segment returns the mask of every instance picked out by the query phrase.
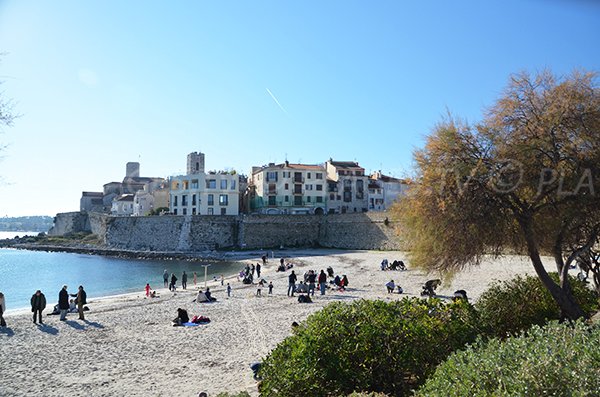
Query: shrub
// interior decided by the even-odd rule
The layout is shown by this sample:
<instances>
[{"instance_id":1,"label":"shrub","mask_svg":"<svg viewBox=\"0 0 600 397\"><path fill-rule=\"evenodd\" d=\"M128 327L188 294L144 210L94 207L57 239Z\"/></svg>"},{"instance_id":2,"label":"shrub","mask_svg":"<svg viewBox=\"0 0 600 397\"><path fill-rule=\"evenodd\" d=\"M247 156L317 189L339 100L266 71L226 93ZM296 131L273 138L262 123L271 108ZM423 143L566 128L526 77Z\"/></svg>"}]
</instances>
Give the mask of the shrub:
<instances>
[{"instance_id":1,"label":"shrub","mask_svg":"<svg viewBox=\"0 0 600 397\"><path fill-rule=\"evenodd\" d=\"M219 393L216 397L251 397L249 393L245 391L243 391L235 394L231 394L226 392Z\"/></svg>"},{"instance_id":2,"label":"shrub","mask_svg":"<svg viewBox=\"0 0 600 397\"><path fill-rule=\"evenodd\" d=\"M589 327L580 321L573 326L553 322L542 328L535 326L519 337L510 337L503 341L494 338L485 344L481 341L464 351L455 353L439 366L435 373L415 395L421 397L477 396L598 396L600 388L600 350L597 345L600 338L600 326Z\"/></svg>"},{"instance_id":3,"label":"shrub","mask_svg":"<svg viewBox=\"0 0 600 397\"><path fill-rule=\"evenodd\" d=\"M475 305L480 314L485 333L493 336L504 337L508 334L517 334L522 330L526 330L535 324L540 325L546 324L550 320L560 319L560 309L548 291L537 277L531 276L522 277L518 276L510 281L497 282L483 293ZM598 310L598 296L594 291L588 288L586 284L570 276L571 285L574 297L586 313L591 314ZM557 282L558 276L555 272L550 275Z\"/></svg>"},{"instance_id":4,"label":"shrub","mask_svg":"<svg viewBox=\"0 0 600 397\"><path fill-rule=\"evenodd\" d=\"M373 392L352 392L354 393L348 395L347 397L388 397L386 394Z\"/></svg>"},{"instance_id":5,"label":"shrub","mask_svg":"<svg viewBox=\"0 0 600 397\"><path fill-rule=\"evenodd\" d=\"M403 396L420 384L449 353L475 340L477 333L475 326L477 322L475 309L467 303L461 302L447 304L437 299L425 300L414 298L405 298L399 301L390 302L361 300L350 303L333 303L311 316L297 328L293 335L281 342L264 361L260 371L261 381L261 396L303 395L316 397L345 395L357 391L381 392L395 396Z\"/></svg>"}]
</instances>

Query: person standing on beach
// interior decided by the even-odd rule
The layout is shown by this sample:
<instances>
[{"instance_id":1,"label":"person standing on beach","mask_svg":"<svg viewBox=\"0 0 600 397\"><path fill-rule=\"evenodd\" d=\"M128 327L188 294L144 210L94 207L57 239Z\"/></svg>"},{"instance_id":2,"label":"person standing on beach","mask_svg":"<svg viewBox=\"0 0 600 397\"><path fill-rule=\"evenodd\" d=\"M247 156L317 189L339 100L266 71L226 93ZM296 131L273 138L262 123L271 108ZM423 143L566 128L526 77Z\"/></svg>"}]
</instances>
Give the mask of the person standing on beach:
<instances>
[{"instance_id":1,"label":"person standing on beach","mask_svg":"<svg viewBox=\"0 0 600 397\"><path fill-rule=\"evenodd\" d=\"M326 286L327 280L327 276L323 270L322 269L318 277L318 281L320 289L320 293L321 295L325 295Z\"/></svg>"},{"instance_id":2,"label":"person standing on beach","mask_svg":"<svg viewBox=\"0 0 600 397\"><path fill-rule=\"evenodd\" d=\"M195 272L193 272L193 281L195 287L197 283L197 273Z\"/></svg>"},{"instance_id":3,"label":"person standing on beach","mask_svg":"<svg viewBox=\"0 0 600 397\"><path fill-rule=\"evenodd\" d=\"M255 272L255 266L256 265L252 264L250 270L253 278L254 278Z\"/></svg>"},{"instance_id":4,"label":"person standing on beach","mask_svg":"<svg viewBox=\"0 0 600 397\"><path fill-rule=\"evenodd\" d=\"M0 326L2 327L6 327L6 323L4 319L3 314L6 310L4 293L0 292Z\"/></svg>"},{"instance_id":5,"label":"person standing on beach","mask_svg":"<svg viewBox=\"0 0 600 397\"><path fill-rule=\"evenodd\" d=\"M272 282L269 282L268 289L268 294L271 295L272 295L273 286Z\"/></svg>"},{"instance_id":6,"label":"person standing on beach","mask_svg":"<svg viewBox=\"0 0 600 397\"><path fill-rule=\"evenodd\" d=\"M151 288L148 282L145 287L146 295L146 297L149 297L150 295Z\"/></svg>"},{"instance_id":7,"label":"person standing on beach","mask_svg":"<svg viewBox=\"0 0 600 397\"><path fill-rule=\"evenodd\" d=\"M231 288L230 283L227 283L227 294L228 298L231 297L232 287Z\"/></svg>"},{"instance_id":8,"label":"person standing on beach","mask_svg":"<svg viewBox=\"0 0 600 397\"><path fill-rule=\"evenodd\" d=\"M174 291L175 291L176 287L176 283L177 279L174 273L172 273L171 278L171 282L169 286L169 290Z\"/></svg>"},{"instance_id":9,"label":"person standing on beach","mask_svg":"<svg viewBox=\"0 0 600 397\"><path fill-rule=\"evenodd\" d=\"M167 269L165 269L163 275L164 285L165 289L168 285L169 275L167 271Z\"/></svg>"},{"instance_id":10,"label":"person standing on beach","mask_svg":"<svg viewBox=\"0 0 600 397\"><path fill-rule=\"evenodd\" d=\"M87 302L86 300L87 296L86 292L84 290L83 286L80 285L76 296L77 304L78 311L80 320L85 320L83 310L84 306Z\"/></svg>"},{"instance_id":11,"label":"person standing on beach","mask_svg":"<svg viewBox=\"0 0 600 397\"><path fill-rule=\"evenodd\" d=\"M222 287L224 284L224 276L222 273L220 276L220 281Z\"/></svg>"},{"instance_id":12,"label":"person standing on beach","mask_svg":"<svg viewBox=\"0 0 600 397\"><path fill-rule=\"evenodd\" d=\"M42 316L42 312L46 306L46 299L43 293L39 289L31 296L31 305L33 316L33 323L37 324L36 317L39 317L39 323L43 325Z\"/></svg>"},{"instance_id":13,"label":"person standing on beach","mask_svg":"<svg viewBox=\"0 0 600 397\"><path fill-rule=\"evenodd\" d=\"M260 278L261 268L260 262L259 264L258 262L256 266L257 278Z\"/></svg>"},{"instance_id":14,"label":"person standing on beach","mask_svg":"<svg viewBox=\"0 0 600 397\"><path fill-rule=\"evenodd\" d=\"M292 297L294 296L295 288L295 284L297 280L297 277L294 270L292 270L290 275L288 277L288 282L289 280L288 286L288 290L287 295Z\"/></svg>"},{"instance_id":15,"label":"person standing on beach","mask_svg":"<svg viewBox=\"0 0 600 397\"><path fill-rule=\"evenodd\" d=\"M257 289L256 296L262 296L262 289L264 285L263 281L261 279L258 283Z\"/></svg>"},{"instance_id":16,"label":"person standing on beach","mask_svg":"<svg viewBox=\"0 0 600 397\"><path fill-rule=\"evenodd\" d=\"M60 292L59 293L59 297L58 304L60 312L60 321L66 321L66 316L69 309L69 295L67 289L67 285L64 285Z\"/></svg>"},{"instance_id":17,"label":"person standing on beach","mask_svg":"<svg viewBox=\"0 0 600 397\"><path fill-rule=\"evenodd\" d=\"M187 275L185 271L183 271L182 278L182 289L184 289L185 290L187 286Z\"/></svg>"}]
</instances>

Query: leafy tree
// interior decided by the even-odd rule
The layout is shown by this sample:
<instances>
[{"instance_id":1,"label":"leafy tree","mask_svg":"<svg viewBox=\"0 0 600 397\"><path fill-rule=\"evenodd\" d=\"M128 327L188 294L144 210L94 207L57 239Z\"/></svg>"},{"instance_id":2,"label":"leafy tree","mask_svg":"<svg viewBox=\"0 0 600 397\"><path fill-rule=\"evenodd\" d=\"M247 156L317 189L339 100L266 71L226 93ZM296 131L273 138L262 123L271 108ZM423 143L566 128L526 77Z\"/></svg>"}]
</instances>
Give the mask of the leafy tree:
<instances>
[{"instance_id":1,"label":"leafy tree","mask_svg":"<svg viewBox=\"0 0 600 397\"><path fill-rule=\"evenodd\" d=\"M513 75L504 93L487 112L482 122L473 126L449 116L437 125L427 140L425 148L415 153L417 177L406 199L401 201L395 210L400 226L400 234L412 251L412 263L425 269L452 272L469 265L479 265L484 254L500 255L508 250L527 253L540 280L561 308L563 316L575 319L586 315L573 297L567 273L570 265L594 245L600 230L600 134L600 95L593 72L576 72L560 80L547 71L532 77L527 74ZM540 257L543 253L553 256L559 276L559 283L552 280Z\"/></svg>"}]
</instances>

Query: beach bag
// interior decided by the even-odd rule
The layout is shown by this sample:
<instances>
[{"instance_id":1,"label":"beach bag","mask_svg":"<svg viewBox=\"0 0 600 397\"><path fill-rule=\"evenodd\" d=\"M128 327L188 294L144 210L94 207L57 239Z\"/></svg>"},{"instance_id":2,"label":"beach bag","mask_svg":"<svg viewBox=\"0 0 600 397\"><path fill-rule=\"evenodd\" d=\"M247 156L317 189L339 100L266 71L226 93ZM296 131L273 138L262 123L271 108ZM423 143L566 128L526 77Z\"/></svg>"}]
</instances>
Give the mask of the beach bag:
<instances>
[{"instance_id":1,"label":"beach bag","mask_svg":"<svg viewBox=\"0 0 600 397\"><path fill-rule=\"evenodd\" d=\"M203 316L193 316L191 322L197 324L203 324L211 322L209 321L211 320L207 317Z\"/></svg>"}]
</instances>

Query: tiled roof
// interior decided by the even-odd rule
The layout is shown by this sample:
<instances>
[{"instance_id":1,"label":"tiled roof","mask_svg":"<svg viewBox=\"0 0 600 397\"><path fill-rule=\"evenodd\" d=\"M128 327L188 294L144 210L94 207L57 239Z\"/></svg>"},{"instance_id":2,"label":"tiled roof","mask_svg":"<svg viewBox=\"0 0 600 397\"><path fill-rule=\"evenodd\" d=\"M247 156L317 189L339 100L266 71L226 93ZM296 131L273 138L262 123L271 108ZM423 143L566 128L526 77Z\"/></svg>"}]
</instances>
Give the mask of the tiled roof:
<instances>
[{"instance_id":1,"label":"tiled roof","mask_svg":"<svg viewBox=\"0 0 600 397\"><path fill-rule=\"evenodd\" d=\"M103 192L84 192L86 191L82 192L82 196L85 197L103 197Z\"/></svg>"},{"instance_id":2,"label":"tiled roof","mask_svg":"<svg viewBox=\"0 0 600 397\"><path fill-rule=\"evenodd\" d=\"M363 169L357 162L345 161L329 161L330 164L338 168L356 168Z\"/></svg>"}]
</instances>

